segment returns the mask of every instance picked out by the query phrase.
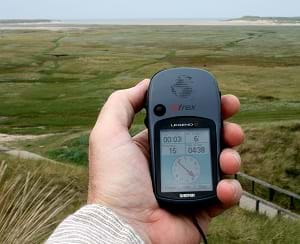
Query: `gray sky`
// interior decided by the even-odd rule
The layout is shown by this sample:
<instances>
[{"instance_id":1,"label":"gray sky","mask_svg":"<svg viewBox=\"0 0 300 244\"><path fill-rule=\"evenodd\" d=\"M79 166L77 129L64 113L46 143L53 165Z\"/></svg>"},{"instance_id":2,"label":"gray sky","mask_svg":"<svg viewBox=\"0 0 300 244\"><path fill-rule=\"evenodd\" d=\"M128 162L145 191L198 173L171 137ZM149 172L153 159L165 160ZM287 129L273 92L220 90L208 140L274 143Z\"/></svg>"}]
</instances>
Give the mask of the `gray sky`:
<instances>
[{"instance_id":1,"label":"gray sky","mask_svg":"<svg viewBox=\"0 0 300 244\"><path fill-rule=\"evenodd\" d=\"M300 0L205 0L136 0L0 0L0 19L15 18L38 18L61 19L131 19L140 18L144 19L155 18L223 18L239 17L245 15L272 16L300 16Z\"/></svg>"}]
</instances>

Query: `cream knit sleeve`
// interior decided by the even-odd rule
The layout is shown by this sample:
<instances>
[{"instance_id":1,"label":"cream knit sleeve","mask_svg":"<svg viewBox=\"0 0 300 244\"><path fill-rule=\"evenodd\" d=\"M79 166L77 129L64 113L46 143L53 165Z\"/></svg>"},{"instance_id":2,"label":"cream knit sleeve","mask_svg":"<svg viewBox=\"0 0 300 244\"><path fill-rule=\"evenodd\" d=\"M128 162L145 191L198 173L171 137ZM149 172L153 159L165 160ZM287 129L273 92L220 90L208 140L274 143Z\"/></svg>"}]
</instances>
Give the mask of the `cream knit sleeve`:
<instances>
[{"instance_id":1,"label":"cream knit sleeve","mask_svg":"<svg viewBox=\"0 0 300 244\"><path fill-rule=\"evenodd\" d=\"M56 229L46 242L46 244L69 244L73 243L80 244L95 244L104 243L127 244L139 244L144 243L131 226L125 223L115 214L109 209L103 206L96 204L86 205L73 214L66 218Z\"/></svg>"}]
</instances>

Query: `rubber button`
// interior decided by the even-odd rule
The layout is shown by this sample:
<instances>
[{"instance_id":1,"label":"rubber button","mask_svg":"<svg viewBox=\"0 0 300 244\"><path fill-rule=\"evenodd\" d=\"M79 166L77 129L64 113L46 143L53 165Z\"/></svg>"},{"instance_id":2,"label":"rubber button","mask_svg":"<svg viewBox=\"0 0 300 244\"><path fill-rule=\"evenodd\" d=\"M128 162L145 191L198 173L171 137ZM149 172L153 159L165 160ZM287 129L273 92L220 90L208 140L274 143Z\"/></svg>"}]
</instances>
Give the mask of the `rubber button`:
<instances>
[{"instance_id":1,"label":"rubber button","mask_svg":"<svg viewBox=\"0 0 300 244\"><path fill-rule=\"evenodd\" d=\"M163 116L166 112L166 107L164 106L165 105L159 104L155 106L154 111L155 115L159 116Z\"/></svg>"}]
</instances>

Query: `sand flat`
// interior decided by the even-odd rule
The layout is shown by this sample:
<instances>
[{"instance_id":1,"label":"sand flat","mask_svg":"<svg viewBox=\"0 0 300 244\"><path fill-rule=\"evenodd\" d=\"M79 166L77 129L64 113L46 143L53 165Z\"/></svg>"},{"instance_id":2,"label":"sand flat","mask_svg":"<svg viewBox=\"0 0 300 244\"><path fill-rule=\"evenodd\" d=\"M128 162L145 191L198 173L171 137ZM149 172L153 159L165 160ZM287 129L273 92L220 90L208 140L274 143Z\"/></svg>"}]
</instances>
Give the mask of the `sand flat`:
<instances>
[{"instance_id":1,"label":"sand flat","mask_svg":"<svg viewBox=\"0 0 300 244\"><path fill-rule=\"evenodd\" d=\"M248 20L209 20L177 19L163 20L159 19L155 20L106 20L84 21L64 21L58 22L58 21L46 23L4 23L0 24L0 30L46 30L55 31L66 30L79 29L94 28L101 25L147 25L151 26L156 25L175 26L179 25L202 26L300 26L300 23L279 23L274 21L268 20L246 21Z\"/></svg>"}]
</instances>

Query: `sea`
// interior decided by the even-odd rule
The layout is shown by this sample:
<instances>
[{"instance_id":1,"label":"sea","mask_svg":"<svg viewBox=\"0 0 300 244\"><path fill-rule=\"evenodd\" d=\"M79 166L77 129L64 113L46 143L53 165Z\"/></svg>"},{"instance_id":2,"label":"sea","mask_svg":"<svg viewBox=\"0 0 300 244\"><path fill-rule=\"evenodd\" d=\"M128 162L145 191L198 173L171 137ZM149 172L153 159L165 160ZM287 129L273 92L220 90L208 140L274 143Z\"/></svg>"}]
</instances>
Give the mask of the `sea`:
<instances>
[{"instance_id":1,"label":"sea","mask_svg":"<svg viewBox=\"0 0 300 244\"><path fill-rule=\"evenodd\" d=\"M226 23L226 19L75 19L73 20L70 19L66 20L62 20L58 22L66 24L83 25L207 25L205 24L211 25L222 24Z\"/></svg>"}]
</instances>

